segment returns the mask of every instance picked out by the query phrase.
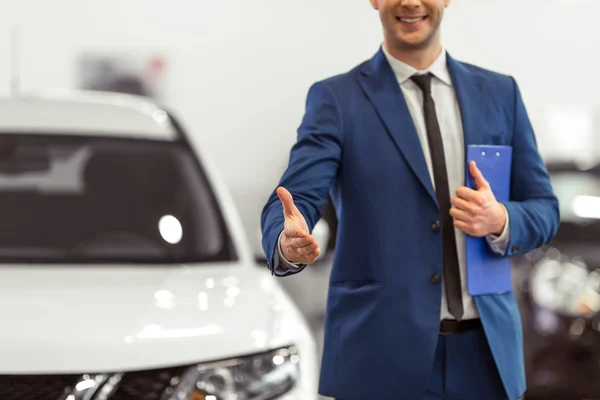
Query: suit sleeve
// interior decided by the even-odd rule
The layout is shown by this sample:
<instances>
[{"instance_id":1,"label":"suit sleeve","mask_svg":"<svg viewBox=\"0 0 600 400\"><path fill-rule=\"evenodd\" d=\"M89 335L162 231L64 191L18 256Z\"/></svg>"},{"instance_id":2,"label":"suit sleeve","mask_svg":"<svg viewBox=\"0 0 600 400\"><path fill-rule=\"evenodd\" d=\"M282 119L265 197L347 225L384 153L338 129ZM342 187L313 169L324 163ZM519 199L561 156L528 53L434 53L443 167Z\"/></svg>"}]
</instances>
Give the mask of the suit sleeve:
<instances>
[{"instance_id":1,"label":"suit sleeve","mask_svg":"<svg viewBox=\"0 0 600 400\"><path fill-rule=\"evenodd\" d=\"M558 201L553 190L547 169L538 151L535 135L531 124L518 86L515 80L511 78L512 82L514 99L514 125L512 142L513 152L513 159L511 177L511 200L504 203L510 218L510 237L507 249L507 255L512 256L526 253L544 245L550 241L557 231L560 219Z\"/></svg>"},{"instance_id":2,"label":"suit sleeve","mask_svg":"<svg viewBox=\"0 0 600 400\"><path fill-rule=\"evenodd\" d=\"M342 150L342 121L339 104L331 88L324 82L319 82L310 87L307 97L305 113L297 133L297 140L290 152L289 163L279 183L291 193L295 204L304 217L311 232L315 225L321 217L321 210L328 200L329 193L338 173ZM262 244L272 273L285 276L300 272L304 268L290 269L282 265L278 252L278 238L284 227L283 209L275 190L273 190L266 204L263 208L261 218Z\"/></svg>"},{"instance_id":3,"label":"suit sleeve","mask_svg":"<svg viewBox=\"0 0 600 400\"><path fill-rule=\"evenodd\" d=\"M499 255L506 256L509 241L510 237L510 216L507 214L504 228L500 236L492 234L487 235L486 238L488 244L492 250Z\"/></svg>"},{"instance_id":4,"label":"suit sleeve","mask_svg":"<svg viewBox=\"0 0 600 400\"><path fill-rule=\"evenodd\" d=\"M280 245L280 241L283 233L282 231L278 238L276 245L277 249L274 253L274 256L272 265L274 266L273 271L274 275L281 276L285 276L296 273L300 272L300 270L306 267L306 264L296 263L292 263L285 258L281 250Z\"/></svg>"}]
</instances>

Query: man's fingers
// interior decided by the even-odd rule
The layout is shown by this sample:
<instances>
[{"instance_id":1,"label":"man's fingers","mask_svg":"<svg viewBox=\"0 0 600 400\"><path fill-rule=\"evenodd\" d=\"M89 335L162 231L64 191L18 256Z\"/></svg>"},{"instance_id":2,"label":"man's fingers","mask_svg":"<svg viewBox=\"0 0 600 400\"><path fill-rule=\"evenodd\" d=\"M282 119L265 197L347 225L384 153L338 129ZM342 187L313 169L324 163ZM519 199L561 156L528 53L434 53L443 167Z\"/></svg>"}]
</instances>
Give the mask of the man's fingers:
<instances>
[{"instance_id":1,"label":"man's fingers","mask_svg":"<svg viewBox=\"0 0 600 400\"><path fill-rule=\"evenodd\" d=\"M293 237L287 236L284 231L284 236L282 239L282 248L287 259L294 262L309 263L313 263L317 258L320 253L319 245L313 237L309 235L305 237Z\"/></svg>"},{"instance_id":2,"label":"man's fingers","mask_svg":"<svg viewBox=\"0 0 600 400\"><path fill-rule=\"evenodd\" d=\"M284 216L289 217L293 216L294 212L296 208L294 204L292 196L288 190L283 187L278 187L276 192L282 204Z\"/></svg>"},{"instance_id":3,"label":"man's fingers","mask_svg":"<svg viewBox=\"0 0 600 400\"><path fill-rule=\"evenodd\" d=\"M311 264L317 261L318 258L320 254L320 248L317 248L316 250L305 256L304 257L304 263Z\"/></svg>"},{"instance_id":4,"label":"man's fingers","mask_svg":"<svg viewBox=\"0 0 600 400\"><path fill-rule=\"evenodd\" d=\"M310 234L306 231L298 226L292 218L289 223L287 221L284 225L284 233L287 237L292 238L297 238L302 239L311 237L310 236Z\"/></svg>"},{"instance_id":5,"label":"man's fingers","mask_svg":"<svg viewBox=\"0 0 600 400\"><path fill-rule=\"evenodd\" d=\"M476 191L470 188L464 186L460 186L456 191L456 194L458 197L467 201L472 201L478 198L480 194Z\"/></svg>"},{"instance_id":6,"label":"man's fingers","mask_svg":"<svg viewBox=\"0 0 600 400\"><path fill-rule=\"evenodd\" d=\"M309 235L304 237L290 237L286 238L286 244L292 249L301 249L310 246L318 247L319 245L315 239Z\"/></svg>"},{"instance_id":7,"label":"man's fingers","mask_svg":"<svg viewBox=\"0 0 600 400\"><path fill-rule=\"evenodd\" d=\"M461 231L472 236L474 232L470 224L462 220L456 219L454 221L454 226Z\"/></svg>"},{"instance_id":8,"label":"man's fingers","mask_svg":"<svg viewBox=\"0 0 600 400\"><path fill-rule=\"evenodd\" d=\"M475 237L482 237L486 234L482 231L481 226L476 223L471 222L467 222L463 220L458 219L454 219L454 226L466 234Z\"/></svg>"},{"instance_id":9,"label":"man's fingers","mask_svg":"<svg viewBox=\"0 0 600 400\"><path fill-rule=\"evenodd\" d=\"M316 251L319 247L317 243L315 242L314 242L300 248L298 248L298 252L300 255L307 256L311 254Z\"/></svg>"},{"instance_id":10,"label":"man's fingers","mask_svg":"<svg viewBox=\"0 0 600 400\"><path fill-rule=\"evenodd\" d=\"M467 201L459 197L454 197L452 198L451 199L451 204L456 208L466 211L472 211L472 204Z\"/></svg>"},{"instance_id":11,"label":"man's fingers","mask_svg":"<svg viewBox=\"0 0 600 400\"><path fill-rule=\"evenodd\" d=\"M490 187L487 181L484 177L480 170L477 167L475 161L471 161L469 165L470 173L473 178L474 181L477 189L481 189Z\"/></svg>"},{"instance_id":12,"label":"man's fingers","mask_svg":"<svg viewBox=\"0 0 600 400\"><path fill-rule=\"evenodd\" d=\"M296 215L290 216L285 216L284 229L284 234L289 238L310 238L311 236L306 227L305 229L306 224L304 220L299 221L298 219L303 217Z\"/></svg>"},{"instance_id":13,"label":"man's fingers","mask_svg":"<svg viewBox=\"0 0 600 400\"><path fill-rule=\"evenodd\" d=\"M450 210L450 214L456 222L456 220L458 220L466 222L470 222L472 219L471 215L467 212L457 208L453 208Z\"/></svg>"},{"instance_id":14,"label":"man's fingers","mask_svg":"<svg viewBox=\"0 0 600 400\"><path fill-rule=\"evenodd\" d=\"M305 236L288 236L288 238L287 243L292 247L297 248L301 248L316 242L313 238L307 235ZM285 230L283 234L286 234Z\"/></svg>"}]
</instances>

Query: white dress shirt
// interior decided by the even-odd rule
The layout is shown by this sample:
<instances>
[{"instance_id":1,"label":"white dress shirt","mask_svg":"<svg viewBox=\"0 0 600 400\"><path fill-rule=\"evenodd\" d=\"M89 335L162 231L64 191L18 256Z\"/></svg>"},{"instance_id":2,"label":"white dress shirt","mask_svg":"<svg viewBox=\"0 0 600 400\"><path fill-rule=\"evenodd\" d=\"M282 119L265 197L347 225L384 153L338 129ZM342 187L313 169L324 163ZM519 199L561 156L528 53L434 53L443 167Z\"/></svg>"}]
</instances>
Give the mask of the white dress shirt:
<instances>
[{"instance_id":1,"label":"white dress shirt","mask_svg":"<svg viewBox=\"0 0 600 400\"><path fill-rule=\"evenodd\" d=\"M392 57L383 45L384 53L395 75L403 93L414 123L423 151L433 187L435 187L423 108L423 94L419 87L409 78L416 74L432 73L433 77L431 87L431 94L433 98L440 127L444 149L450 194L454 196L458 188L465 185L464 144L463 131L459 106L446 61L446 51L442 51L434 63L426 70L420 71ZM465 233L455 228L457 249L463 295L464 314L462 319L471 319L479 317L473 298L467 292L466 268L465 259ZM509 241L509 224L508 215L504 230L500 236L488 235L486 239L495 252L504 255ZM275 267L282 272L288 269L298 269L302 264L289 263L283 256L278 245L280 265ZM453 319L448 310L444 287L442 284L442 304L441 319Z\"/></svg>"}]
</instances>

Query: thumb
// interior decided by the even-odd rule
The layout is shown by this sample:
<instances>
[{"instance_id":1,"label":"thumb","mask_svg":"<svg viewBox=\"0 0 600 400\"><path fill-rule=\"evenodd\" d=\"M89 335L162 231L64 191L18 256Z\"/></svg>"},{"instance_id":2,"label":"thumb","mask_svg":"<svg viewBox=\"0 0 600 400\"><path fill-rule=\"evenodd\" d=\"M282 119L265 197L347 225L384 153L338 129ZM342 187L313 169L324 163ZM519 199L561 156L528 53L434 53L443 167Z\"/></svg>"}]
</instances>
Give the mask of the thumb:
<instances>
[{"instance_id":1,"label":"thumb","mask_svg":"<svg viewBox=\"0 0 600 400\"><path fill-rule=\"evenodd\" d=\"M469 168L471 176L472 176L476 186L477 190L489 188L489 184L481 172L477 167L475 161L471 161Z\"/></svg>"},{"instance_id":2,"label":"thumb","mask_svg":"<svg viewBox=\"0 0 600 400\"><path fill-rule=\"evenodd\" d=\"M277 190L277 194L282 204L283 208L284 217L292 217L296 208L294 204L292 196L288 190L283 187L279 187Z\"/></svg>"}]
</instances>

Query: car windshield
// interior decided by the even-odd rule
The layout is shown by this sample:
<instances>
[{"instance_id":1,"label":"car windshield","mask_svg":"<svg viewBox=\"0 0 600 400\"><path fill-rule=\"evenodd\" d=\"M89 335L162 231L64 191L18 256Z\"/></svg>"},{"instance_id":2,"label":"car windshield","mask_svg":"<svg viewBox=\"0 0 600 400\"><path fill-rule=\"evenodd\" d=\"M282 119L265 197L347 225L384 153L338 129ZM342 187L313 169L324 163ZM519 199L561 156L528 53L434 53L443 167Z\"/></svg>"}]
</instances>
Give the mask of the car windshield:
<instances>
[{"instance_id":1,"label":"car windshield","mask_svg":"<svg viewBox=\"0 0 600 400\"><path fill-rule=\"evenodd\" d=\"M592 240L596 242L600 240L600 175L595 172L577 171L562 171L558 172L551 172L551 178L554 190L559 201L561 220L561 225L558 235L559 239L578 240Z\"/></svg>"},{"instance_id":2,"label":"car windshield","mask_svg":"<svg viewBox=\"0 0 600 400\"><path fill-rule=\"evenodd\" d=\"M175 142L99 137L21 134L0 134L0 218L3 228L0 232L0 262L119 263L189 263L233 260L235 255L227 229L212 191L192 150L181 142Z\"/></svg>"}]
</instances>

